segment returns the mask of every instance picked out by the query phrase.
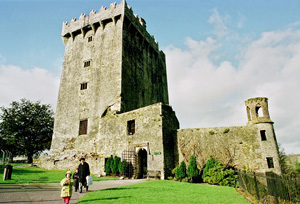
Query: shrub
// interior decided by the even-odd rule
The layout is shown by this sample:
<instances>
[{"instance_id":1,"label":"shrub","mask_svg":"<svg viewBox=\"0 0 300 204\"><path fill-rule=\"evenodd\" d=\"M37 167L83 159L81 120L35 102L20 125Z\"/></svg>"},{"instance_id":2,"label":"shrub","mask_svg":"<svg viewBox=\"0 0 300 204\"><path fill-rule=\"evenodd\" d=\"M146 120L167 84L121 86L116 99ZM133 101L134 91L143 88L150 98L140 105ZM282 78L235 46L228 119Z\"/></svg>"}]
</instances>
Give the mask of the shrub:
<instances>
[{"instance_id":1,"label":"shrub","mask_svg":"<svg viewBox=\"0 0 300 204\"><path fill-rule=\"evenodd\" d=\"M223 133L228 133L230 131L227 127L226 129L224 129Z\"/></svg>"},{"instance_id":2,"label":"shrub","mask_svg":"<svg viewBox=\"0 0 300 204\"><path fill-rule=\"evenodd\" d=\"M168 180L172 180L175 179L171 176L170 176L166 178L168 178Z\"/></svg>"},{"instance_id":3,"label":"shrub","mask_svg":"<svg viewBox=\"0 0 300 204\"><path fill-rule=\"evenodd\" d=\"M112 169L111 169L113 174L118 175L119 173L119 163L121 162L121 158L116 156L115 156L113 160Z\"/></svg>"},{"instance_id":4,"label":"shrub","mask_svg":"<svg viewBox=\"0 0 300 204\"><path fill-rule=\"evenodd\" d=\"M209 134L212 135L214 134L214 131L210 130L212 131L209 131Z\"/></svg>"},{"instance_id":5,"label":"shrub","mask_svg":"<svg viewBox=\"0 0 300 204\"><path fill-rule=\"evenodd\" d=\"M214 160L214 165L207 171L205 177L203 178L204 182L207 182L211 184L216 184L224 186L236 187L237 185L238 176L237 176L235 171L233 169L229 168L226 168L223 164L222 166L221 162L217 159Z\"/></svg>"},{"instance_id":6,"label":"shrub","mask_svg":"<svg viewBox=\"0 0 300 204\"><path fill-rule=\"evenodd\" d=\"M182 179L186 177L186 165L184 161L182 161L180 165L175 171L175 175L176 179L181 181Z\"/></svg>"},{"instance_id":7,"label":"shrub","mask_svg":"<svg viewBox=\"0 0 300 204\"><path fill-rule=\"evenodd\" d=\"M199 169L197 167L196 158L195 156L191 156L188 168L188 177L192 183L193 182L195 181L195 178L199 176Z\"/></svg>"},{"instance_id":8,"label":"shrub","mask_svg":"<svg viewBox=\"0 0 300 204\"><path fill-rule=\"evenodd\" d=\"M211 155L210 158L207 162L203 170L202 179L204 179L206 175L209 170L209 169L213 167L215 163L215 161Z\"/></svg>"},{"instance_id":9,"label":"shrub","mask_svg":"<svg viewBox=\"0 0 300 204\"><path fill-rule=\"evenodd\" d=\"M111 157L107 159L107 161L105 165L105 169L106 175L110 175L112 172L111 168L112 170L111 166L112 167L113 160L113 156L111 154Z\"/></svg>"},{"instance_id":10,"label":"shrub","mask_svg":"<svg viewBox=\"0 0 300 204\"><path fill-rule=\"evenodd\" d=\"M128 173L127 173L129 170L129 164L125 159L123 162L122 160L120 167L121 165L120 171L121 175L126 176L124 177L128 177Z\"/></svg>"}]
</instances>

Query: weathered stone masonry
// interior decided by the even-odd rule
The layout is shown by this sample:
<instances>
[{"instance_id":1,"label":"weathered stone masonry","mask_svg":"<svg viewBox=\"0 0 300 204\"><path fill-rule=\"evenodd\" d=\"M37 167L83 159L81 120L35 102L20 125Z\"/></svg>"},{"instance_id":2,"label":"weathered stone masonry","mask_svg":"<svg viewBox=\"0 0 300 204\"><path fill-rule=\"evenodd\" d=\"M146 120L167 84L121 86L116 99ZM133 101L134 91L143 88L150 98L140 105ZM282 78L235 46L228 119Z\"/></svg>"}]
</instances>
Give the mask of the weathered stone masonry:
<instances>
[{"instance_id":1,"label":"weathered stone masonry","mask_svg":"<svg viewBox=\"0 0 300 204\"><path fill-rule=\"evenodd\" d=\"M192 155L196 155L199 168L203 167L210 155L220 159L223 163L232 165L239 169L260 172L274 171L277 175L281 173L279 164L277 144L272 122L269 116L267 98L261 98L250 99L245 102L248 119L248 125L239 127L220 127L187 129L181 130L175 113L169 105L165 56L163 52L159 50L158 45L154 38L147 33L145 20L133 14L132 10L123 0L118 6L115 2L108 9L102 7L98 13L94 10L87 16L83 13L77 21L74 17L69 24L63 22L62 37L65 47L65 52L58 98L53 135L50 154L41 158L40 166L50 169L74 169L78 164L79 158L85 157L91 168L93 174L104 174L105 161L113 154L133 162L134 172L134 177L141 178L148 172L156 172L163 179L170 175L173 168L183 160L188 161Z\"/></svg>"}]
</instances>

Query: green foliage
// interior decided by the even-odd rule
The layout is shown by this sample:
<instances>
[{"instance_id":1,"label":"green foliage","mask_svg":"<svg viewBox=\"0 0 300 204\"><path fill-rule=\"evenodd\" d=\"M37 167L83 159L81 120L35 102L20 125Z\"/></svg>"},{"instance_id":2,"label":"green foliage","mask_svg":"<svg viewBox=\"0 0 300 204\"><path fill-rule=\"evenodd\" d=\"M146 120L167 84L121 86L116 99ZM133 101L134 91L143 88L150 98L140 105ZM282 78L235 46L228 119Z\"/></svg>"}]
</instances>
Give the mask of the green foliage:
<instances>
[{"instance_id":1,"label":"green foliage","mask_svg":"<svg viewBox=\"0 0 300 204\"><path fill-rule=\"evenodd\" d=\"M298 162L295 163L296 172L299 174L300 174L300 163Z\"/></svg>"},{"instance_id":2,"label":"green foliage","mask_svg":"<svg viewBox=\"0 0 300 204\"><path fill-rule=\"evenodd\" d=\"M280 144L278 145L279 151L279 162L281 167L282 173L285 176L295 176L296 173L296 169L292 167L294 166L289 165L287 159L288 161L288 159L285 153L283 148L279 146L281 145Z\"/></svg>"},{"instance_id":3,"label":"green foliage","mask_svg":"<svg viewBox=\"0 0 300 204\"><path fill-rule=\"evenodd\" d=\"M207 182L211 184L216 184L224 186L236 187L237 185L237 183L238 177L233 169L229 168L226 168L223 164L222 166L221 162L217 159L214 160L214 165L207 171L203 179L204 182Z\"/></svg>"},{"instance_id":4,"label":"green foliage","mask_svg":"<svg viewBox=\"0 0 300 204\"><path fill-rule=\"evenodd\" d=\"M181 180L186 177L186 165L184 161L182 161L180 165L175 171L175 176L177 180Z\"/></svg>"},{"instance_id":5,"label":"green foliage","mask_svg":"<svg viewBox=\"0 0 300 204\"><path fill-rule=\"evenodd\" d=\"M112 168L114 161L112 154L111 157L107 159L107 161L105 165L105 171L107 176L111 174L112 172Z\"/></svg>"},{"instance_id":6,"label":"green foliage","mask_svg":"<svg viewBox=\"0 0 300 204\"><path fill-rule=\"evenodd\" d=\"M53 111L50 105L44 105L39 102L32 102L22 98L20 102L13 101L8 108L2 107L0 109L2 113L0 115L0 148L12 152L13 155L26 155L28 159L28 163L32 163L33 159L33 155L50 148L53 133L54 115Z\"/></svg>"},{"instance_id":7,"label":"green foliage","mask_svg":"<svg viewBox=\"0 0 300 204\"><path fill-rule=\"evenodd\" d=\"M113 161L111 170L113 174L118 175L120 173L119 170L119 163L121 162L121 158L116 156L115 156Z\"/></svg>"},{"instance_id":8,"label":"green foliage","mask_svg":"<svg viewBox=\"0 0 300 204\"><path fill-rule=\"evenodd\" d=\"M209 170L209 169L213 167L215 163L215 161L211 155L210 158L207 162L203 170L202 177L202 179L204 179L206 175Z\"/></svg>"},{"instance_id":9,"label":"green foliage","mask_svg":"<svg viewBox=\"0 0 300 204\"><path fill-rule=\"evenodd\" d=\"M128 162L125 160L121 162L119 163L121 163L120 174L125 177L130 177L132 176L132 172L129 171L131 171L130 167L132 167L132 164Z\"/></svg>"},{"instance_id":10,"label":"green foliage","mask_svg":"<svg viewBox=\"0 0 300 204\"><path fill-rule=\"evenodd\" d=\"M195 156L191 156L188 168L188 177L191 181L191 182L195 181L195 178L199 176L199 169L197 167L196 158Z\"/></svg>"},{"instance_id":11,"label":"green foliage","mask_svg":"<svg viewBox=\"0 0 300 204\"><path fill-rule=\"evenodd\" d=\"M227 133L231 130L227 128L225 129L224 129L223 133Z\"/></svg>"},{"instance_id":12,"label":"green foliage","mask_svg":"<svg viewBox=\"0 0 300 204\"><path fill-rule=\"evenodd\" d=\"M211 135L215 134L214 133L214 131L210 130L209 133Z\"/></svg>"}]
</instances>

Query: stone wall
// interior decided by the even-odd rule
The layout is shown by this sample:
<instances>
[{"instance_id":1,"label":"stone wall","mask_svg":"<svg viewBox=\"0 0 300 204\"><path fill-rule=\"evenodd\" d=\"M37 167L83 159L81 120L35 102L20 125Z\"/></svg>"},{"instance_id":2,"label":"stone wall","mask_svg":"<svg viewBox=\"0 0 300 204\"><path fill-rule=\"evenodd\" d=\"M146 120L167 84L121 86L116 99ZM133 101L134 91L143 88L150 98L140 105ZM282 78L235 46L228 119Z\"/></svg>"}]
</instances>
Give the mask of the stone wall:
<instances>
[{"instance_id":1,"label":"stone wall","mask_svg":"<svg viewBox=\"0 0 300 204\"><path fill-rule=\"evenodd\" d=\"M138 154L139 150L144 149L147 151L147 169L153 171L161 171L162 179L170 175L170 171L174 166L174 148L173 144L175 140L176 130L178 127L178 121L171 107L159 103L156 104L125 113L105 116L100 119L100 128L99 135L91 140L84 138L78 140L89 146L90 151L86 151L83 149L66 150L62 152L49 155L41 158L40 166L49 169L72 169L78 165L79 159L84 156L89 164L93 174L103 174L104 172L105 159L110 157L111 155L121 157L124 151L132 151ZM135 133L131 135L128 131L128 122L133 120L135 121ZM168 172L165 173L166 168Z\"/></svg>"},{"instance_id":2,"label":"stone wall","mask_svg":"<svg viewBox=\"0 0 300 204\"><path fill-rule=\"evenodd\" d=\"M166 70L165 57L164 53L158 50L158 45L154 43L154 39L150 38L144 26L141 25L134 16L129 14L124 17L123 30L123 37L122 68L122 112L124 112L147 106L161 101L164 104L168 104L168 94Z\"/></svg>"},{"instance_id":3,"label":"stone wall","mask_svg":"<svg viewBox=\"0 0 300 204\"><path fill-rule=\"evenodd\" d=\"M241 170L260 172L272 171L280 175L281 173L278 156L277 144L275 138L273 127L274 125L267 123L257 125L251 124L245 126L223 127L202 128L186 129L182 129L177 131L179 158L179 162L184 161L188 164L189 160L192 155L196 156L198 168L202 170L211 154L214 158L218 158L223 164L231 166ZM261 140L260 131L262 129L266 130L267 138L266 142ZM272 157L274 162L274 168L268 168L267 157Z\"/></svg>"}]
</instances>

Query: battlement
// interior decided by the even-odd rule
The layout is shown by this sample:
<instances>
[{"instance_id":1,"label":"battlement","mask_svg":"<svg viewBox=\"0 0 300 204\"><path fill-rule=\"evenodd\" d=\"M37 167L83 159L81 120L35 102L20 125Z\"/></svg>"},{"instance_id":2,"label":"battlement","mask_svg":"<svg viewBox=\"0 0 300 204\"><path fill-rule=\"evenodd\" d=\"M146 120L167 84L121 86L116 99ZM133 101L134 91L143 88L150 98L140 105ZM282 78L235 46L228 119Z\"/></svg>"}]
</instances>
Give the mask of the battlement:
<instances>
[{"instance_id":1,"label":"battlement","mask_svg":"<svg viewBox=\"0 0 300 204\"><path fill-rule=\"evenodd\" d=\"M251 98L245 101L245 103L247 110L248 122L250 122L254 124L261 123L273 123L270 118L268 107L268 98L264 97L259 97L255 98Z\"/></svg>"},{"instance_id":2,"label":"battlement","mask_svg":"<svg viewBox=\"0 0 300 204\"><path fill-rule=\"evenodd\" d=\"M116 4L116 2L112 3L108 9L104 6L100 9L98 13L93 9L87 17L85 13L81 14L78 20L76 18L72 18L70 22L63 22L62 31L61 35L63 40L72 37L74 41L76 35L83 33L83 38L89 30L93 30L95 34L97 30L99 28L105 29L105 25L110 22L114 22L116 24L117 21L120 20L124 21L124 16L126 16L143 37L147 40L150 45L158 51L158 44L154 37L149 34L146 30L146 21L140 17L136 14L134 15L131 7L127 5L126 0L122 0L120 4Z\"/></svg>"},{"instance_id":3,"label":"battlement","mask_svg":"<svg viewBox=\"0 0 300 204\"><path fill-rule=\"evenodd\" d=\"M246 106L247 105L261 103L259 102L267 103L268 102L268 98L264 97L257 97L255 98L251 98L245 101Z\"/></svg>"}]
</instances>

